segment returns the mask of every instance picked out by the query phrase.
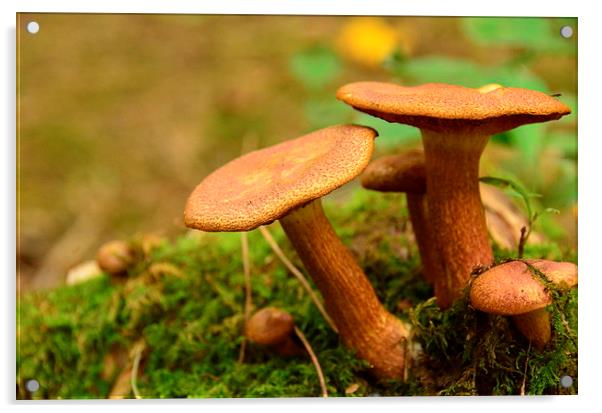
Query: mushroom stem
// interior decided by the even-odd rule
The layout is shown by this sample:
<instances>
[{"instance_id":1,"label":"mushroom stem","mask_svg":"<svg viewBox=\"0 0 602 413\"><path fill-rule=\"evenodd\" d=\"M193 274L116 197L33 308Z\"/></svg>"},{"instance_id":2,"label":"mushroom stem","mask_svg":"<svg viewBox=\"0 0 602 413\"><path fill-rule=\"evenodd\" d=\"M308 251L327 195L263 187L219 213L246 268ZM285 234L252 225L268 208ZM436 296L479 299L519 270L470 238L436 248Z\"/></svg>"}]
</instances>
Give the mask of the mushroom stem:
<instances>
[{"instance_id":1,"label":"mushroom stem","mask_svg":"<svg viewBox=\"0 0 602 413\"><path fill-rule=\"evenodd\" d=\"M545 307L540 309L520 315L514 316L513 319L515 324L518 329L525 337L531 341L534 346L540 349L544 347L548 343L551 338L551 326L550 315Z\"/></svg>"},{"instance_id":2,"label":"mushroom stem","mask_svg":"<svg viewBox=\"0 0 602 413\"><path fill-rule=\"evenodd\" d=\"M423 268L423 275L427 282L431 284L436 284L436 280L440 278L439 274L443 274L441 263L433 246L434 242L432 231L430 231L430 224L428 214L428 206L427 204L425 194L407 192L406 196L410 220L415 237Z\"/></svg>"},{"instance_id":3,"label":"mushroom stem","mask_svg":"<svg viewBox=\"0 0 602 413\"><path fill-rule=\"evenodd\" d=\"M404 370L405 342L408 332L402 323L383 307L368 279L351 254L339 239L324 213L319 199L293 210L279 221L307 270L323 295L328 314L332 317L344 344L356 351L358 357L367 361L372 365L374 374L380 378L402 378Z\"/></svg>"},{"instance_id":4,"label":"mushroom stem","mask_svg":"<svg viewBox=\"0 0 602 413\"><path fill-rule=\"evenodd\" d=\"M425 280L433 286L437 301L442 308L446 308L453 302L454 298L448 283L448 280L444 265L436 245L436 236L437 232L432 230L432 225L429 221L429 213L427 200L424 194L407 193L408 210L420 256Z\"/></svg>"},{"instance_id":5,"label":"mushroom stem","mask_svg":"<svg viewBox=\"0 0 602 413\"><path fill-rule=\"evenodd\" d=\"M308 294L311 300L313 301L317 308L331 328L337 333L339 333L331 318L324 308L320 300L306 279L306 278L292 263L286 256L265 226L260 226L259 230L277 256L284 264L287 268L297 279Z\"/></svg>"},{"instance_id":6,"label":"mushroom stem","mask_svg":"<svg viewBox=\"0 0 602 413\"><path fill-rule=\"evenodd\" d=\"M436 243L437 252L443 265L444 279L439 281L439 286L436 290L438 304L443 308L449 307L454 300L460 297L462 289L467 285L471 273L476 266L490 265L493 261L493 253L489 242L484 210L481 202L478 177L480 157L488 140L489 135L476 133L467 128L443 128L437 131L422 129L426 166L427 194L429 215Z\"/></svg>"},{"instance_id":7,"label":"mushroom stem","mask_svg":"<svg viewBox=\"0 0 602 413\"><path fill-rule=\"evenodd\" d=\"M290 336L285 337L282 341L274 345L270 346L278 355L283 356L296 356L304 353L300 347L295 341L292 335L288 335Z\"/></svg>"}]
</instances>

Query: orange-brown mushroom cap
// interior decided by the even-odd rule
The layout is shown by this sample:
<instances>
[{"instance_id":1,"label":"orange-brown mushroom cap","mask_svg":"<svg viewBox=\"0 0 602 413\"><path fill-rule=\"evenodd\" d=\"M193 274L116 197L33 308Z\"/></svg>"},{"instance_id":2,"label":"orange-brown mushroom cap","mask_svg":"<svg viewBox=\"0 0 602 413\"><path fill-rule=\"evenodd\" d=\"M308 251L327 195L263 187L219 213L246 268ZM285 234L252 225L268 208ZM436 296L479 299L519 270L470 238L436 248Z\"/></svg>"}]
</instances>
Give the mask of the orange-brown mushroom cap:
<instances>
[{"instance_id":1,"label":"orange-brown mushroom cap","mask_svg":"<svg viewBox=\"0 0 602 413\"><path fill-rule=\"evenodd\" d=\"M408 150L400 154L382 157L371 162L366 168L360 177L361 183L364 188L384 192L398 192L422 194L426 193L426 178L424 152L418 148L413 150Z\"/></svg>"},{"instance_id":2,"label":"orange-brown mushroom cap","mask_svg":"<svg viewBox=\"0 0 602 413\"><path fill-rule=\"evenodd\" d=\"M545 307L551 303L551 297L545 286L533 273L529 266L529 264L541 272L552 282L562 288L569 288L577 284L577 265L567 262L556 262L545 260L527 260L523 261L510 261L494 267L481 274L473 281L470 291L470 302L475 309L491 314L504 315L517 315L527 313Z\"/></svg>"},{"instance_id":3,"label":"orange-brown mushroom cap","mask_svg":"<svg viewBox=\"0 0 602 413\"><path fill-rule=\"evenodd\" d=\"M457 126L461 124L479 127L486 125L488 133L499 133L524 124L534 123L557 119L570 113L570 109L564 104L553 97L541 92L526 89L507 87L485 88L470 88L439 83L432 83L411 87L407 87L389 83L377 82L358 82L345 85L337 91L337 98L361 111L391 122L402 123L422 128L435 130Z\"/></svg>"},{"instance_id":4,"label":"orange-brown mushroom cap","mask_svg":"<svg viewBox=\"0 0 602 413\"><path fill-rule=\"evenodd\" d=\"M135 262L135 254L133 249L129 243L119 240L113 240L102 245L97 252L96 257L96 261L101 270L114 275L125 273L130 266Z\"/></svg>"},{"instance_id":5,"label":"orange-brown mushroom cap","mask_svg":"<svg viewBox=\"0 0 602 413\"><path fill-rule=\"evenodd\" d=\"M356 177L367 165L372 154L376 132L370 128L353 125L341 125L322 129L307 135L247 154L228 163L205 178L192 192L185 207L184 218L186 226L205 231L247 231L281 218L293 209L325 195Z\"/></svg>"},{"instance_id":6,"label":"orange-brown mushroom cap","mask_svg":"<svg viewBox=\"0 0 602 413\"><path fill-rule=\"evenodd\" d=\"M282 342L288 338L292 333L294 329L294 318L287 312L274 307L266 307L255 313L247 322L245 328L245 334L248 339L253 342L262 345L274 345Z\"/></svg>"}]
</instances>

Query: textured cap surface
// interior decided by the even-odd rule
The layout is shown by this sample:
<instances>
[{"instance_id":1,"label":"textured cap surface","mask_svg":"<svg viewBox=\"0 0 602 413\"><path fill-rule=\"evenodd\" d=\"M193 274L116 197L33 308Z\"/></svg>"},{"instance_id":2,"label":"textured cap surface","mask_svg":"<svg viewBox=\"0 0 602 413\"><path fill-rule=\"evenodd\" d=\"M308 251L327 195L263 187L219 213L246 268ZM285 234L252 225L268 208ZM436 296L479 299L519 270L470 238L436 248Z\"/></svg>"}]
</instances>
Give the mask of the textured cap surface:
<instances>
[{"instance_id":1,"label":"textured cap surface","mask_svg":"<svg viewBox=\"0 0 602 413\"><path fill-rule=\"evenodd\" d=\"M356 177L367 165L372 154L376 132L370 128L352 125L343 125L326 128L286 142L247 154L228 163L205 178L195 189L188 199L184 213L185 226L206 231L247 231L279 219L294 208L325 195Z\"/></svg>"},{"instance_id":2,"label":"textured cap surface","mask_svg":"<svg viewBox=\"0 0 602 413\"><path fill-rule=\"evenodd\" d=\"M576 264L569 262L558 262L540 259L527 259L525 261L534 267L539 271L545 275L548 279L559 287L567 289L572 287L578 283L578 268Z\"/></svg>"},{"instance_id":3,"label":"textured cap surface","mask_svg":"<svg viewBox=\"0 0 602 413\"><path fill-rule=\"evenodd\" d=\"M285 340L292 332L294 328L294 320L291 315L287 312L274 307L267 307L260 310L251 317L247 322L245 328L245 334L248 339L258 344L265 345L272 345L277 344Z\"/></svg>"},{"instance_id":4,"label":"textured cap surface","mask_svg":"<svg viewBox=\"0 0 602 413\"><path fill-rule=\"evenodd\" d=\"M426 193L426 181L425 160L423 151L419 149L408 150L400 154L382 157L370 163L360 177L363 188L384 192L405 192L421 194Z\"/></svg>"},{"instance_id":5,"label":"textured cap surface","mask_svg":"<svg viewBox=\"0 0 602 413\"><path fill-rule=\"evenodd\" d=\"M497 266L481 274L473 281L470 292L470 300L473 307L478 310L492 314L505 315L518 315L542 308L551 303L551 298L544 285L531 271L527 264L522 261L510 261ZM551 281L560 287L569 288L577 283L577 265L567 262L556 262L544 260L524 260L545 275Z\"/></svg>"},{"instance_id":6,"label":"textured cap surface","mask_svg":"<svg viewBox=\"0 0 602 413\"><path fill-rule=\"evenodd\" d=\"M570 113L570 109L560 101L544 93L526 89L506 87L495 87L473 88L437 83L432 83L411 87L406 87L390 83L374 82L356 82L341 87L337 92L337 98L359 110L392 122L401 123L427 129L435 129L466 125L477 126L486 124L491 133L497 133L525 124L553 120Z\"/></svg>"}]
</instances>

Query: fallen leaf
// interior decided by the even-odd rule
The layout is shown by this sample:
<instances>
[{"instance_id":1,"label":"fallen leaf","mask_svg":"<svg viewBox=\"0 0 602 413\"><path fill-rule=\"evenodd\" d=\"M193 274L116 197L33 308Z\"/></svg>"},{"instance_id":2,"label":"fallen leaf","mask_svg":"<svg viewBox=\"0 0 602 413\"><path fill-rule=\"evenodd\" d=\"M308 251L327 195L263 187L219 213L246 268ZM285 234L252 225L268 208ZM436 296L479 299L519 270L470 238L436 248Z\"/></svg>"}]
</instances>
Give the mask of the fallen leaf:
<instances>
[{"instance_id":1,"label":"fallen leaf","mask_svg":"<svg viewBox=\"0 0 602 413\"><path fill-rule=\"evenodd\" d=\"M102 270L98 266L95 260L90 260L81 263L73 267L67 272L66 281L66 285L72 285L79 284L99 276L102 274Z\"/></svg>"},{"instance_id":2,"label":"fallen leaf","mask_svg":"<svg viewBox=\"0 0 602 413\"><path fill-rule=\"evenodd\" d=\"M498 188L482 183L480 185L481 200L484 206L488 230L492 238L500 247L510 250L516 249L521 235L521 229L528 226L528 220L525 215L505 192ZM528 241L529 244L535 244L543 242L544 238L540 233L533 231Z\"/></svg>"},{"instance_id":3,"label":"fallen leaf","mask_svg":"<svg viewBox=\"0 0 602 413\"><path fill-rule=\"evenodd\" d=\"M345 389L345 394L349 395L354 393L359 389L360 385L359 383L353 383Z\"/></svg>"}]
</instances>

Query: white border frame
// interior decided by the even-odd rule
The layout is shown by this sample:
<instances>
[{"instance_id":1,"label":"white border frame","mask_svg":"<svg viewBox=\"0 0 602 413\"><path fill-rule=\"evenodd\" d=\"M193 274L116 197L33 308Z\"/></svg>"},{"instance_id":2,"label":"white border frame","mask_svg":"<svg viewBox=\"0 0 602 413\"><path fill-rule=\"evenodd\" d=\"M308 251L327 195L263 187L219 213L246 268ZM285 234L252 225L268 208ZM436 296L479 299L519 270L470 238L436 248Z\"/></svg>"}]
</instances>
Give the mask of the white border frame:
<instances>
[{"instance_id":1,"label":"white border frame","mask_svg":"<svg viewBox=\"0 0 602 413\"><path fill-rule=\"evenodd\" d=\"M600 358L597 349L600 342L598 297L602 276L597 268L599 238L602 233L599 183L602 134L596 122L600 115L593 110L601 105L594 100L602 96L599 77L601 70L599 52L602 22L594 10L595 1L563 1L529 2L522 0L505 0L496 5L466 0L445 1L327 0L240 0L204 1L180 0L164 1L156 0L136 1L120 0L90 1L58 0L24 0L1 5L3 29L1 77L5 94L0 101L3 124L6 128L1 150L4 157L1 183L5 201L0 203L5 221L0 255L4 264L5 300L3 306L5 339L0 341L7 368L0 376L3 402L10 408L43 408L49 411L61 411L72 408L99 411L107 408L106 403L112 403L111 409L128 409L135 404L150 410L163 410L166 405L177 405L177 409L212 410L222 408L227 410L268 411L306 412L311 409L336 405L341 408L362 411L373 404L387 409L430 409L466 412L484 408L493 412L523 407L531 409L545 408L547 412L587 409L588 405L601 400L598 384L602 383ZM258 399L171 401L27 402L15 402L15 280L15 196L16 184L15 135L15 16L16 12L156 13L235 14L374 15L485 16L519 16L578 17L579 55L578 77L579 127L579 262L581 277L579 316L580 327L579 346L581 362L579 366L579 396L558 396L534 398L505 397L453 398L429 398L337 399L325 400L303 399Z\"/></svg>"}]
</instances>

